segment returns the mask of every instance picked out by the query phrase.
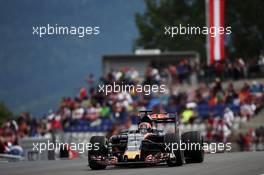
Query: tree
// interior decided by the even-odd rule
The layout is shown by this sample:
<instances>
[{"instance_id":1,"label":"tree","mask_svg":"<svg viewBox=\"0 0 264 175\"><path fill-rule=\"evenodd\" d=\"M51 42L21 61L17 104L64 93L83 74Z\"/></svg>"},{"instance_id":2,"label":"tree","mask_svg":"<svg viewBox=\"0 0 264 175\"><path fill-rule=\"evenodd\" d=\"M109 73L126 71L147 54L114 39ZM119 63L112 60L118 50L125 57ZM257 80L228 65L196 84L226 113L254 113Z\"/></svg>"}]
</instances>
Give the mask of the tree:
<instances>
[{"instance_id":1,"label":"tree","mask_svg":"<svg viewBox=\"0 0 264 175\"><path fill-rule=\"evenodd\" d=\"M3 102L0 102L0 127L3 123L3 122L9 119L12 119L13 115L13 114L6 106Z\"/></svg>"},{"instance_id":2,"label":"tree","mask_svg":"<svg viewBox=\"0 0 264 175\"><path fill-rule=\"evenodd\" d=\"M164 51L173 51L194 50L200 53L202 59L206 58L206 35L178 35L174 38L164 35L164 26L177 26L181 25L186 26L202 27L206 26L205 6L206 8L205 0L145 0L146 11L142 14L138 13L135 14L135 19L136 25L139 31L139 36L134 43L134 48L142 48L146 49L151 48L158 48ZM264 32L264 24L261 19L264 19L264 1L260 0L252 1L247 0L238 2L234 0L225 0L225 26L231 26L232 33L230 37L226 37L226 57L234 58L235 57L243 57L247 59L258 56L264 49L264 40L263 36Z\"/></svg>"},{"instance_id":3,"label":"tree","mask_svg":"<svg viewBox=\"0 0 264 175\"><path fill-rule=\"evenodd\" d=\"M227 53L229 57L242 57L246 59L250 59L254 57L258 57L262 53L264 49L264 25L263 21L264 17L264 0L256 0L252 1L248 0L237 2L239 1L233 0L225 0L226 5L225 22L226 26L232 26L232 32L230 40L226 48Z\"/></svg>"}]
</instances>

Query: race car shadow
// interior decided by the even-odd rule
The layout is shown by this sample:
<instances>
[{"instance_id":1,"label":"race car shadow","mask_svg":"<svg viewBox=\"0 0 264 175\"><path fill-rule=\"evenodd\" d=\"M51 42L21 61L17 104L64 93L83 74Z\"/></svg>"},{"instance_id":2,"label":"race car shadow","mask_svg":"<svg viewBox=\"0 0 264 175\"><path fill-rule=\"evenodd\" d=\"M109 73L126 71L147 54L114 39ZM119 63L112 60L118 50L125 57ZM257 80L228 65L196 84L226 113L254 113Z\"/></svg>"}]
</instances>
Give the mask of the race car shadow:
<instances>
[{"instance_id":1,"label":"race car shadow","mask_svg":"<svg viewBox=\"0 0 264 175\"><path fill-rule=\"evenodd\" d=\"M163 168L169 167L165 164L160 164L158 165L133 165L119 166L113 166L108 168L110 169L114 169L112 170L119 169L136 169L145 168L143 169L148 168L156 168L154 167L159 168L165 167Z\"/></svg>"},{"instance_id":2,"label":"race car shadow","mask_svg":"<svg viewBox=\"0 0 264 175\"><path fill-rule=\"evenodd\" d=\"M106 169L102 170L92 170L88 167L90 166L87 167L89 168L88 171L97 171L112 170L119 170L134 169L141 169L145 168L143 169L150 168L169 168L165 163L164 164L152 165L125 165L119 166L121 165L117 166L108 166Z\"/></svg>"}]
</instances>

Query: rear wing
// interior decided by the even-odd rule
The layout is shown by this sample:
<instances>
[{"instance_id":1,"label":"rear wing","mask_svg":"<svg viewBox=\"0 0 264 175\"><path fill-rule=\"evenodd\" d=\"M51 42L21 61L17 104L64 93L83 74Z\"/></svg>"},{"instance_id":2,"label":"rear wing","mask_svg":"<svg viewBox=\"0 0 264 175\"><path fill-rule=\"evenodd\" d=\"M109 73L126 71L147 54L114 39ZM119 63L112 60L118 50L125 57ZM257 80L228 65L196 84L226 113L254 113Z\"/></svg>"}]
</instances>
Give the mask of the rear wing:
<instances>
[{"instance_id":1,"label":"rear wing","mask_svg":"<svg viewBox=\"0 0 264 175\"><path fill-rule=\"evenodd\" d=\"M164 113L160 113L158 114L151 114L150 116L154 122L159 123L169 123L178 122L179 120L178 116L176 114Z\"/></svg>"},{"instance_id":2,"label":"rear wing","mask_svg":"<svg viewBox=\"0 0 264 175\"><path fill-rule=\"evenodd\" d=\"M179 126L178 128L180 120L178 115L177 114L169 113L154 113L153 115L152 111L140 111L139 110L140 114L147 115L152 119L153 126L154 124L157 129L157 125L160 123L174 123L175 125L175 132L179 132Z\"/></svg>"}]
</instances>

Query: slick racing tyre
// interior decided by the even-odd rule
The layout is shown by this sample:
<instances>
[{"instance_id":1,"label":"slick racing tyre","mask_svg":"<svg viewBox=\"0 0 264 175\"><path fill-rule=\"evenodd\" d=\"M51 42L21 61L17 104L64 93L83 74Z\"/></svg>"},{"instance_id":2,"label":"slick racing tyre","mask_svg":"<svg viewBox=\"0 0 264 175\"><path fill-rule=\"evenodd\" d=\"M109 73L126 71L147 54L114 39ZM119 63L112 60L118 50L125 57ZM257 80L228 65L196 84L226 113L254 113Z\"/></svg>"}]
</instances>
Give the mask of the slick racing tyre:
<instances>
[{"instance_id":1,"label":"slick racing tyre","mask_svg":"<svg viewBox=\"0 0 264 175\"><path fill-rule=\"evenodd\" d=\"M98 156L102 157L107 158L108 154L107 145L107 139L103 136L93 136L92 138L91 136L90 143L93 145L91 150L88 151L88 158L89 166L92 170L96 170L105 169L107 165L105 164L100 163L97 161L92 159L92 155L93 156L99 157Z\"/></svg>"},{"instance_id":2,"label":"slick racing tyre","mask_svg":"<svg viewBox=\"0 0 264 175\"><path fill-rule=\"evenodd\" d=\"M200 163L204 161L204 150L202 149L203 145L203 138L200 133L199 131L191 131L182 134L182 141L187 145L189 145L189 149L187 149L184 151L184 155L186 159L185 158L186 163Z\"/></svg>"},{"instance_id":3,"label":"slick racing tyre","mask_svg":"<svg viewBox=\"0 0 264 175\"><path fill-rule=\"evenodd\" d=\"M164 137L164 141L165 145L170 145L170 150L166 150L169 151L173 156L174 157L169 157L167 161L168 166L172 167L173 166L182 166L184 162L184 155L183 151L180 150L180 138L178 134L172 133L167 133ZM172 147L176 148L172 150ZM175 146L172 146L173 145Z\"/></svg>"}]
</instances>

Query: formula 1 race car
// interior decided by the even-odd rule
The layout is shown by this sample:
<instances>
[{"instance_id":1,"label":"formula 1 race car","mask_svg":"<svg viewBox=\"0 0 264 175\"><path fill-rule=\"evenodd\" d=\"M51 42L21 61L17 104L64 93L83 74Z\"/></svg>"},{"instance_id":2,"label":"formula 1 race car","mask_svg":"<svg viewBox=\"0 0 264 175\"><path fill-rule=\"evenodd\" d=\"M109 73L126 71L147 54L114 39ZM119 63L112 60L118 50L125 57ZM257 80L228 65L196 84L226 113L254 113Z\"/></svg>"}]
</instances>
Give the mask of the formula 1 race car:
<instances>
[{"instance_id":1,"label":"formula 1 race car","mask_svg":"<svg viewBox=\"0 0 264 175\"><path fill-rule=\"evenodd\" d=\"M154 165L162 163L167 163L168 166L181 166L185 163L201 163L204 159L204 150L202 149L203 139L199 131L191 131L181 134L179 130L179 119L177 115L167 114L151 114L151 111L140 111L140 119L137 130L126 131L121 133L118 135L114 135L107 139L103 136L95 136L91 137L90 142L93 146L88 152L88 159L89 165L92 170L105 169L109 165L124 166L128 165L145 164ZM175 132L171 133L166 133L162 130L157 129L159 123L171 123L175 124ZM184 149L179 149L183 143L185 144Z\"/></svg>"}]
</instances>

